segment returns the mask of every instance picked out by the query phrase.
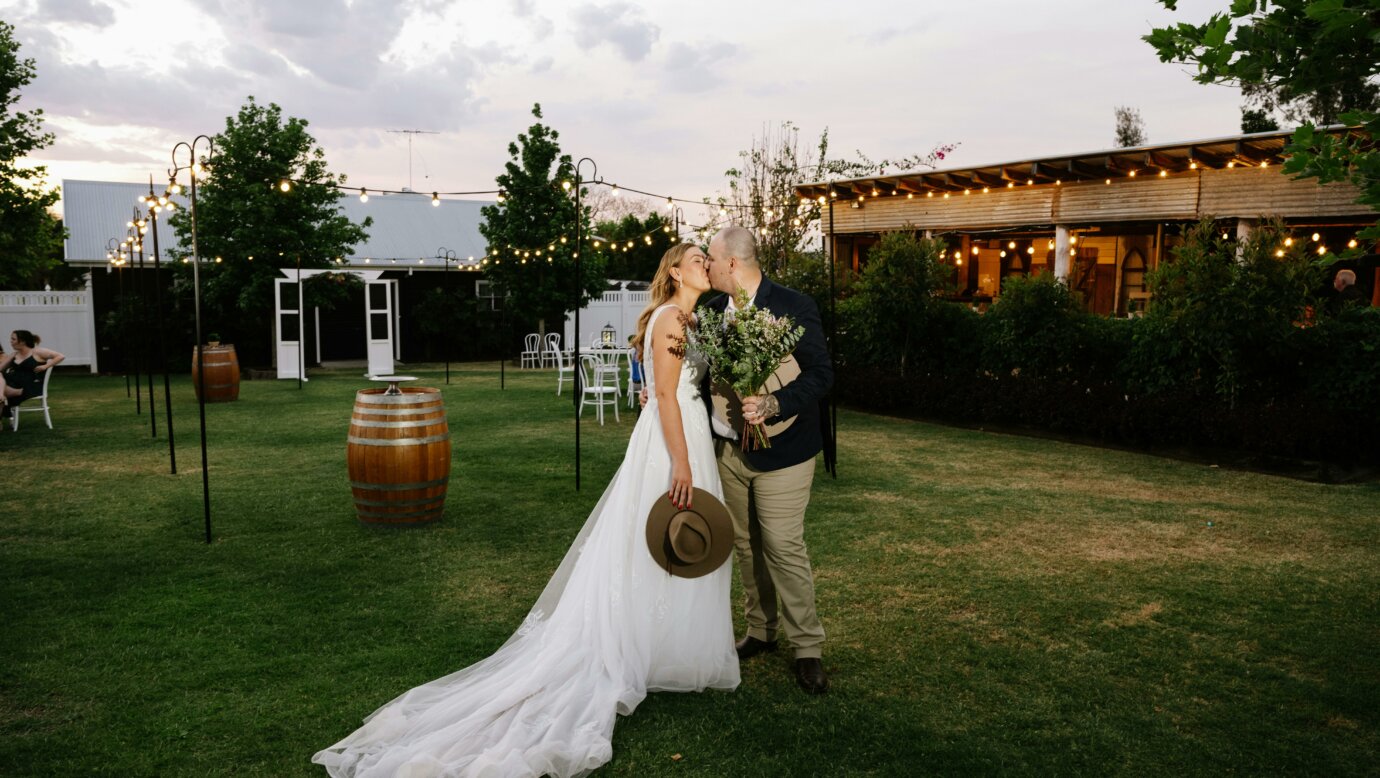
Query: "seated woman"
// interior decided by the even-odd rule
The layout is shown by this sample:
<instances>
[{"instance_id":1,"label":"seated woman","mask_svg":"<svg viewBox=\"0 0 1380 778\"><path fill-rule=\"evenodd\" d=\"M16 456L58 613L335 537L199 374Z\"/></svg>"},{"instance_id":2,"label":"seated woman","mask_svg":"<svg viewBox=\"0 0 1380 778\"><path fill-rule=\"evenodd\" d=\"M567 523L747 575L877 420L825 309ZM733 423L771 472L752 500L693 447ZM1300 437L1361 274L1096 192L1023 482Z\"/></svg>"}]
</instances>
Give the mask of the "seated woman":
<instances>
[{"instance_id":1,"label":"seated woman","mask_svg":"<svg viewBox=\"0 0 1380 778\"><path fill-rule=\"evenodd\" d=\"M10 344L13 351L0 358L0 370L4 375L3 397L6 405L5 412L25 399L40 395L43 391L44 374L65 359L65 355L50 349L39 347L40 338L27 330L16 330L11 333Z\"/></svg>"}]
</instances>

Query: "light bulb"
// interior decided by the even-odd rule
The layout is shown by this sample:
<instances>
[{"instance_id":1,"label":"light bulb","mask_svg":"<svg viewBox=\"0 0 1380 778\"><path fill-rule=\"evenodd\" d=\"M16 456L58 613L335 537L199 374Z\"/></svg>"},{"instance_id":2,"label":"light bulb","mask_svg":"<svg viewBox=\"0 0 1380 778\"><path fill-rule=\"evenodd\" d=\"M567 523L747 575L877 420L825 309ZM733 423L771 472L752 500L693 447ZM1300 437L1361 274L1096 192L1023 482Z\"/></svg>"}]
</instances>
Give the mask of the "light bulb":
<instances>
[{"instance_id":1,"label":"light bulb","mask_svg":"<svg viewBox=\"0 0 1380 778\"><path fill-rule=\"evenodd\" d=\"M980 250L978 246L972 246L971 248L971 252L974 256L978 255Z\"/></svg>"},{"instance_id":2,"label":"light bulb","mask_svg":"<svg viewBox=\"0 0 1380 778\"><path fill-rule=\"evenodd\" d=\"M1196 161L1191 161L1189 166L1191 170L1196 170L1198 166Z\"/></svg>"},{"instance_id":3,"label":"light bulb","mask_svg":"<svg viewBox=\"0 0 1380 778\"><path fill-rule=\"evenodd\" d=\"M1348 242L1347 247L1352 249L1356 248L1358 244L1357 240L1353 238Z\"/></svg>"},{"instance_id":4,"label":"light bulb","mask_svg":"<svg viewBox=\"0 0 1380 778\"><path fill-rule=\"evenodd\" d=\"M568 191L573 187L570 181L567 180L562 182L562 186L563 190Z\"/></svg>"},{"instance_id":5,"label":"light bulb","mask_svg":"<svg viewBox=\"0 0 1380 778\"><path fill-rule=\"evenodd\" d=\"M1137 171L1133 170L1128 173L1129 177L1134 177L1137 175Z\"/></svg>"},{"instance_id":6,"label":"light bulb","mask_svg":"<svg viewBox=\"0 0 1380 778\"><path fill-rule=\"evenodd\" d=\"M1236 164L1234 160L1233 161L1229 161L1226 166L1228 168L1234 168L1235 164Z\"/></svg>"},{"instance_id":7,"label":"light bulb","mask_svg":"<svg viewBox=\"0 0 1380 778\"><path fill-rule=\"evenodd\" d=\"M1032 246L1027 248L1026 253L1029 254L1033 255L1035 251L1034 247Z\"/></svg>"},{"instance_id":8,"label":"light bulb","mask_svg":"<svg viewBox=\"0 0 1380 778\"><path fill-rule=\"evenodd\" d=\"M285 193L290 191L291 187L290 182L286 179L282 179L279 183L279 187L280 191Z\"/></svg>"},{"instance_id":9,"label":"light bulb","mask_svg":"<svg viewBox=\"0 0 1380 778\"><path fill-rule=\"evenodd\" d=\"M618 185L613 185L611 192L613 197L619 196L620 192Z\"/></svg>"},{"instance_id":10,"label":"light bulb","mask_svg":"<svg viewBox=\"0 0 1380 778\"><path fill-rule=\"evenodd\" d=\"M1293 241L1292 237L1286 237L1284 244L1287 248L1288 247L1293 245Z\"/></svg>"},{"instance_id":11,"label":"light bulb","mask_svg":"<svg viewBox=\"0 0 1380 778\"><path fill-rule=\"evenodd\" d=\"M1280 249L1275 252L1275 256L1278 257L1283 257L1285 253L1282 249Z\"/></svg>"},{"instance_id":12,"label":"light bulb","mask_svg":"<svg viewBox=\"0 0 1380 778\"><path fill-rule=\"evenodd\" d=\"M674 205L672 198L668 196L665 206L667 210L673 209Z\"/></svg>"},{"instance_id":13,"label":"light bulb","mask_svg":"<svg viewBox=\"0 0 1380 778\"><path fill-rule=\"evenodd\" d=\"M1007 251L1005 250L1001 250L999 256L1003 258L1007 257Z\"/></svg>"},{"instance_id":14,"label":"light bulb","mask_svg":"<svg viewBox=\"0 0 1380 778\"><path fill-rule=\"evenodd\" d=\"M1111 181L1111 179L1110 178L1106 178L1104 183L1107 185L1110 185Z\"/></svg>"},{"instance_id":15,"label":"light bulb","mask_svg":"<svg viewBox=\"0 0 1380 778\"><path fill-rule=\"evenodd\" d=\"M440 203L439 197L437 192L433 192L432 196L431 203L434 207L439 207Z\"/></svg>"},{"instance_id":16,"label":"light bulb","mask_svg":"<svg viewBox=\"0 0 1380 778\"><path fill-rule=\"evenodd\" d=\"M1326 254L1327 250L1326 246L1318 246L1317 252L1320 256Z\"/></svg>"},{"instance_id":17,"label":"light bulb","mask_svg":"<svg viewBox=\"0 0 1380 778\"><path fill-rule=\"evenodd\" d=\"M361 203L367 203L369 199L366 188L361 188L359 198Z\"/></svg>"},{"instance_id":18,"label":"light bulb","mask_svg":"<svg viewBox=\"0 0 1380 778\"><path fill-rule=\"evenodd\" d=\"M1268 167L1268 161L1261 161L1260 166L1261 168L1265 168Z\"/></svg>"},{"instance_id":19,"label":"light bulb","mask_svg":"<svg viewBox=\"0 0 1380 778\"><path fill-rule=\"evenodd\" d=\"M1008 243L1008 249L1015 249L1017 244L1013 241L1012 241Z\"/></svg>"},{"instance_id":20,"label":"light bulb","mask_svg":"<svg viewBox=\"0 0 1380 778\"><path fill-rule=\"evenodd\" d=\"M1320 241L1320 233L1314 232L1311 236L1311 240L1314 242Z\"/></svg>"},{"instance_id":21,"label":"light bulb","mask_svg":"<svg viewBox=\"0 0 1380 778\"><path fill-rule=\"evenodd\" d=\"M913 192L911 193L907 193L907 199L914 199L914 194Z\"/></svg>"},{"instance_id":22,"label":"light bulb","mask_svg":"<svg viewBox=\"0 0 1380 778\"><path fill-rule=\"evenodd\" d=\"M1166 177L1167 175L1167 171L1163 170L1162 169L1159 173L1159 177Z\"/></svg>"}]
</instances>

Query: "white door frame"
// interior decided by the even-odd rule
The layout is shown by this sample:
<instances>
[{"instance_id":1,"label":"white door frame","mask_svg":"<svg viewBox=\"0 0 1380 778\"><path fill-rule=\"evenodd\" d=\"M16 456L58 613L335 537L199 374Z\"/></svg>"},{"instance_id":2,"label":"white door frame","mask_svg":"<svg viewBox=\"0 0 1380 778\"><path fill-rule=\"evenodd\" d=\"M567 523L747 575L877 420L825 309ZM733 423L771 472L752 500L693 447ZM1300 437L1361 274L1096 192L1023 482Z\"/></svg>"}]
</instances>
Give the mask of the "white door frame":
<instances>
[{"instance_id":1,"label":"white door frame","mask_svg":"<svg viewBox=\"0 0 1380 778\"><path fill-rule=\"evenodd\" d=\"M395 330L394 311L394 298L397 282L393 280L378 279L366 281L365 289L366 343L368 365L367 375L391 375L394 369L394 334ZM378 296L380 305L375 304L376 291Z\"/></svg>"},{"instance_id":2,"label":"white door frame","mask_svg":"<svg viewBox=\"0 0 1380 778\"><path fill-rule=\"evenodd\" d=\"M302 338L305 334L305 320L303 314L303 291L297 279L305 280L323 273L348 273L360 277L365 283L366 350L369 364L368 374L390 374L393 370L393 358L395 351L396 330L394 316L397 280L381 280L383 271L349 269L345 270L312 269L299 271L294 268L281 268L283 278L275 279L274 294L275 334L277 361L277 378L282 379L296 379L301 361ZM298 341L283 340L283 316L296 316L298 325ZM296 309L282 307L282 286L298 284ZM371 295L370 288L376 285L383 286L385 308L370 310ZM386 329L381 338L374 339L372 313L383 313ZM317 345L318 360L320 352L318 316Z\"/></svg>"}]
</instances>

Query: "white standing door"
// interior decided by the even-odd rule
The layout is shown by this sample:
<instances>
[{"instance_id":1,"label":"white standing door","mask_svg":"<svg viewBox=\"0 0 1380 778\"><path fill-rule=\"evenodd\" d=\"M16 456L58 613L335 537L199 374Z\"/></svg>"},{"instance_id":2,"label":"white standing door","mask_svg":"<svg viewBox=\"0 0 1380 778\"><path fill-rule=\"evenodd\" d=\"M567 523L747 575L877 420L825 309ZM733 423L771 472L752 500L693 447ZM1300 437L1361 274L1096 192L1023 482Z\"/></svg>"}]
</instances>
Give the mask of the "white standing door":
<instances>
[{"instance_id":1,"label":"white standing door","mask_svg":"<svg viewBox=\"0 0 1380 778\"><path fill-rule=\"evenodd\" d=\"M396 282L389 280L366 281L365 303L368 374L373 375L391 375L394 369L393 340L393 298L391 286Z\"/></svg>"},{"instance_id":2,"label":"white standing door","mask_svg":"<svg viewBox=\"0 0 1380 778\"><path fill-rule=\"evenodd\" d=\"M275 291L276 353L277 375L278 379L296 379L301 365L302 331L302 319L300 305L300 285L293 279L281 278L275 280Z\"/></svg>"}]
</instances>

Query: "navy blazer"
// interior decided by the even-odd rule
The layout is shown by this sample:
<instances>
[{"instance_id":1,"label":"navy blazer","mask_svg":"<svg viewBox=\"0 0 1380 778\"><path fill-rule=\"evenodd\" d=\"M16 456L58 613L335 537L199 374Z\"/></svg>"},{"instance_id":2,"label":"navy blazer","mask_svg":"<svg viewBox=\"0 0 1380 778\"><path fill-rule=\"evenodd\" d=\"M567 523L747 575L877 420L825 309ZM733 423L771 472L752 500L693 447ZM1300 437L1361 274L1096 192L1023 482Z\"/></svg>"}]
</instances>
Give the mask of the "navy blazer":
<instances>
[{"instance_id":1,"label":"navy blazer","mask_svg":"<svg viewBox=\"0 0 1380 778\"><path fill-rule=\"evenodd\" d=\"M809 460L821 451L828 431L826 399L833 383L833 369L818 307L812 298L795 290L774 283L764 276L754 299L755 306L766 310L777 316L788 316L805 330L793 353L802 373L797 378L774 394L780 404L780 414L766 421L774 423L796 416L795 423L771 439L771 448L748 451L746 457L752 466L761 471L779 470ZM717 312L726 310L729 295L721 294L708 301L707 307ZM707 376L701 392L709 404L709 382Z\"/></svg>"}]
</instances>

